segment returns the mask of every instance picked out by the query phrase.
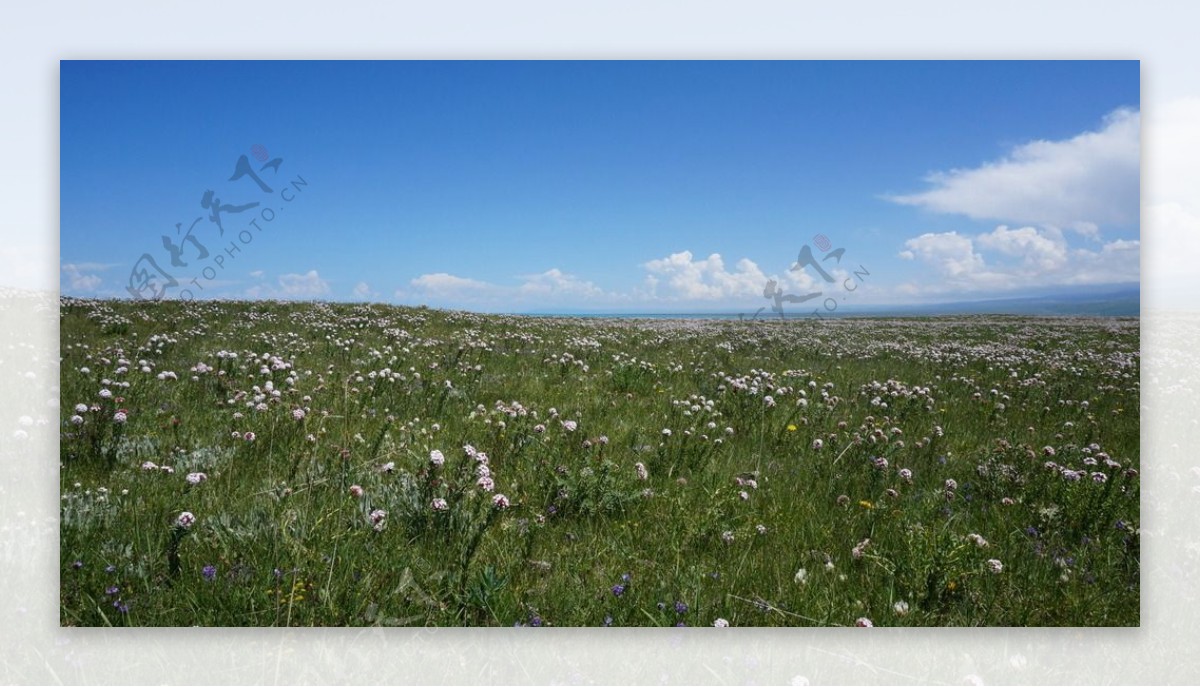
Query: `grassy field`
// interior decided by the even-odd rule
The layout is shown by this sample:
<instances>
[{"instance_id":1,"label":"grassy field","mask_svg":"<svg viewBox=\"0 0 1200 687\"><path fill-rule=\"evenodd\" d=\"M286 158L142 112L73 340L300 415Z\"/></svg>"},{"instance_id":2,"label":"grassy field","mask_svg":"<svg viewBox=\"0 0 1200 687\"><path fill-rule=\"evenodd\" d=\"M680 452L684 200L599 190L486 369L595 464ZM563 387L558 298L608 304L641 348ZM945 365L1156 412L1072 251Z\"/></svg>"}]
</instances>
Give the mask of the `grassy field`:
<instances>
[{"instance_id":1,"label":"grassy field","mask_svg":"<svg viewBox=\"0 0 1200 687\"><path fill-rule=\"evenodd\" d=\"M542 626L1137 625L1139 621L1139 329L1137 319L962 318L763 321L542 319L351 304L88 301L64 298L61 304L61 623L65 625L449 625Z\"/></svg>"}]
</instances>

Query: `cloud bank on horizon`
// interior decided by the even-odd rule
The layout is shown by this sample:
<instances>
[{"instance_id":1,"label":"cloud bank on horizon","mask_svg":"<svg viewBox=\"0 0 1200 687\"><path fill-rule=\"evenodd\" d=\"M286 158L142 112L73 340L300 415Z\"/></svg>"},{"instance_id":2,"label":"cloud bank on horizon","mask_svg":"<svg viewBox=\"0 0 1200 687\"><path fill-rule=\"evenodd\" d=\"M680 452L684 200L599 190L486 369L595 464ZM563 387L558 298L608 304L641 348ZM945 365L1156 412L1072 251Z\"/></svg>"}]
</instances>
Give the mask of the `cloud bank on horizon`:
<instances>
[{"instance_id":1,"label":"cloud bank on horizon","mask_svg":"<svg viewBox=\"0 0 1200 687\"><path fill-rule=\"evenodd\" d=\"M1017 229L1001 223L991 231L972 235L956 232L928 233L906 240L898 257L925 263L939 279L931 284L906 283L900 287L907 293L999 292L1021 287L1139 282L1140 239L1101 241L1101 225L1137 223L1140 197L1140 112L1122 108L1105 117L1104 126L1063 141L1033 141L1017 146L1007 157L972 168L932 173L926 178L932 187L920 193L887 196L890 201L940 214L963 215L974 219L1026 223ZM1087 238L1092 245L1072 248L1068 242L1068 232Z\"/></svg>"}]
</instances>

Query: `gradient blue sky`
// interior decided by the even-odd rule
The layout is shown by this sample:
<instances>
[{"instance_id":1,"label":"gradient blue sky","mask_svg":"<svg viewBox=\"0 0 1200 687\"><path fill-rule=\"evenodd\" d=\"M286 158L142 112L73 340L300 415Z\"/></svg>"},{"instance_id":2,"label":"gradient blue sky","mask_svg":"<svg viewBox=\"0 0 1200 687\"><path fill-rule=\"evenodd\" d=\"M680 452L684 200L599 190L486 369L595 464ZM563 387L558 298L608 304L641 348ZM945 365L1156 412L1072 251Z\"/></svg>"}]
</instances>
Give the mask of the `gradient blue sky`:
<instances>
[{"instance_id":1,"label":"gradient blue sky","mask_svg":"<svg viewBox=\"0 0 1200 687\"><path fill-rule=\"evenodd\" d=\"M774 276L788 293L834 291L860 265L870 272L851 302L898 304L1051 292L1066 287L1137 283L1139 276L1139 64L1128 62L70 62L61 64L61 287L64 295L129 297L130 271L145 252L181 283L167 297L187 288L197 297L304 298L380 301L493 311L722 311L762 307L764 280ZM207 214L199 202L210 189L226 204L260 202L259 208L224 216L225 237L205 218L193 232L211 253L204 261L186 246L186 268L172 267L161 238ZM813 269L789 270L798 253L818 233L846 250L840 263L824 262L837 281L827 285ZM236 161L258 143L283 164L260 173L272 195L245 179L230 181ZM278 215L222 265L212 261L261 210L270 207ZM308 182L289 203L278 191L299 176Z\"/></svg>"}]
</instances>

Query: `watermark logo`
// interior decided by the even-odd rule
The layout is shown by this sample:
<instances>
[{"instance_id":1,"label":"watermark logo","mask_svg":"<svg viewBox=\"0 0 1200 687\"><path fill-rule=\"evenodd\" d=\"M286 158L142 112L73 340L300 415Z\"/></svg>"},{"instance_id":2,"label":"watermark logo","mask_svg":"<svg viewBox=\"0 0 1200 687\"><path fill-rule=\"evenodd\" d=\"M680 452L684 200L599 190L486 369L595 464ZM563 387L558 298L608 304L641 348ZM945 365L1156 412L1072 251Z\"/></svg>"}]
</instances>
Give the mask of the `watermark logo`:
<instances>
[{"instance_id":1,"label":"watermark logo","mask_svg":"<svg viewBox=\"0 0 1200 687\"><path fill-rule=\"evenodd\" d=\"M277 209L269 205L270 201L279 199L278 212L282 212L309 184L301 175L283 182L277 192L264 178L265 174L274 183L279 179L283 158L272 158L264 146L255 143L250 152L259 165L251 164L249 156L241 155L235 163L233 173L227 182L252 181L261 194L266 194L269 198L240 203L224 202L215 189L206 189L200 197L200 208L207 211L189 222L185 231L183 222L176 223L174 234L161 234L163 248L172 268L188 268L193 277L182 285L175 275L163 268L151 253L144 253L131 268L127 290L135 299L163 299L171 289L180 288L176 296L184 301L194 299L196 290L204 290L204 283L213 281L253 238L277 217ZM218 242L229 241L229 246L211 251L200 237L207 232L209 242L214 224ZM225 239L227 223L231 223L230 238Z\"/></svg>"},{"instance_id":2,"label":"watermark logo","mask_svg":"<svg viewBox=\"0 0 1200 687\"><path fill-rule=\"evenodd\" d=\"M810 267L828 284L836 284L836 278L825 269L824 263L833 260L835 266L840 266L846 251L844 247L833 248L833 244L829 238L822 233L813 237L813 242L824 255L819 261L807 243L800 250L796 261L790 266L789 271L802 271ZM763 291L763 297L771 301L771 310L783 319L787 318L783 303L802 303L825 296L824 290L800 295L785 293L776 280L768 279ZM814 309L809 316L818 317L835 312L839 303L858 288L859 284L864 282L870 273L861 263L858 269L841 282L840 297L831 296L825 297L820 306ZM748 320L757 320L767 306L762 306ZM739 314L739 320L747 320L744 314Z\"/></svg>"}]
</instances>

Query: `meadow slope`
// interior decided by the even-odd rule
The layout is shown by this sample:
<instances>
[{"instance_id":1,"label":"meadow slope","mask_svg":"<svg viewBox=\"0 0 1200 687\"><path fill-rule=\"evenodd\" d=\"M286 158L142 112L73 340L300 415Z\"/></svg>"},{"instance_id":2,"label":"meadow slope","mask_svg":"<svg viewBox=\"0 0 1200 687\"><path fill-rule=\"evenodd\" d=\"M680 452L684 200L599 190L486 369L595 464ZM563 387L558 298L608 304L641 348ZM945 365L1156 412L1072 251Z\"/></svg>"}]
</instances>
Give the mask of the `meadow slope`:
<instances>
[{"instance_id":1,"label":"meadow slope","mask_svg":"<svg viewBox=\"0 0 1200 687\"><path fill-rule=\"evenodd\" d=\"M1137 319L980 317L758 321L529 318L357 304L265 302L134 302L61 300L61 479L60 618L62 625L788 625L1137 625L1139 621L1139 327Z\"/></svg>"}]
</instances>

